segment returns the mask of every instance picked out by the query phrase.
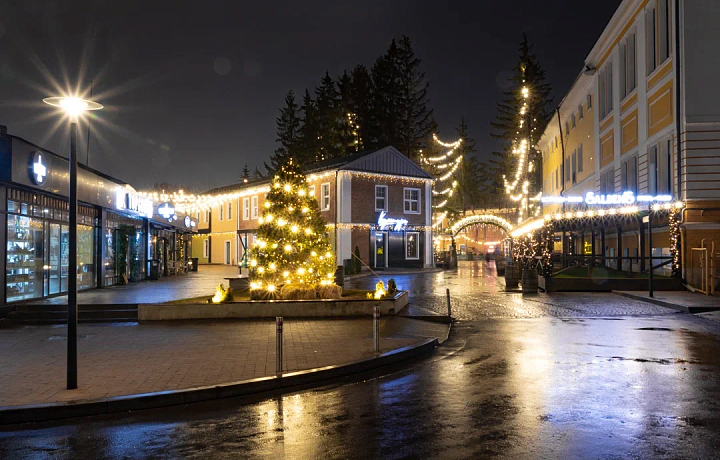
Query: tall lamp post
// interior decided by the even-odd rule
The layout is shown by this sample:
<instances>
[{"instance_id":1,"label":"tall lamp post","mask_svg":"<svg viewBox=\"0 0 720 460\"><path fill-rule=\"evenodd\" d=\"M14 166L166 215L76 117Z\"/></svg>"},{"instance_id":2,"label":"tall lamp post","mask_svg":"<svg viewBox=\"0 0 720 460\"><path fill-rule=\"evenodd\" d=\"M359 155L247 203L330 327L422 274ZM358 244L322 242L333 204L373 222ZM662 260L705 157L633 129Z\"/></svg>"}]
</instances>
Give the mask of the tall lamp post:
<instances>
[{"instance_id":1,"label":"tall lamp post","mask_svg":"<svg viewBox=\"0 0 720 460\"><path fill-rule=\"evenodd\" d=\"M85 111L103 109L102 105L94 102L73 97L49 97L42 100L47 104L62 109L70 120L69 184L69 245L68 304L67 389L77 389L77 384L77 260L77 120Z\"/></svg>"}]
</instances>

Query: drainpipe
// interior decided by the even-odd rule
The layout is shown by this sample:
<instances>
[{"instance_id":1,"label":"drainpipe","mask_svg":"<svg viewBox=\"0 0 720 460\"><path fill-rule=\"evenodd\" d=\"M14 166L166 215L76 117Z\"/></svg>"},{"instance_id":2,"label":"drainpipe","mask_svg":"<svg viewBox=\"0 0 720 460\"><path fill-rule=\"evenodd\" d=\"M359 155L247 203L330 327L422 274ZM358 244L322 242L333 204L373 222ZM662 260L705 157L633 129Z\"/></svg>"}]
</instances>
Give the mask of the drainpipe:
<instances>
[{"instance_id":1,"label":"drainpipe","mask_svg":"<svg viewBox=\"0 0 720 460\"><path fill-rule=\"evenodd\" d=\"M680 19L679 17L681 0L677 0L674 5L676 5L674 17L675 21L675 75L676 89L675 93L676 105L676 137L677 159L677 175L678 199L682 199L681 184L681 170L682 166L681 151L681 131L682 127L681 118L681 72L680 49Z\"/></svg>"}]
</instances>

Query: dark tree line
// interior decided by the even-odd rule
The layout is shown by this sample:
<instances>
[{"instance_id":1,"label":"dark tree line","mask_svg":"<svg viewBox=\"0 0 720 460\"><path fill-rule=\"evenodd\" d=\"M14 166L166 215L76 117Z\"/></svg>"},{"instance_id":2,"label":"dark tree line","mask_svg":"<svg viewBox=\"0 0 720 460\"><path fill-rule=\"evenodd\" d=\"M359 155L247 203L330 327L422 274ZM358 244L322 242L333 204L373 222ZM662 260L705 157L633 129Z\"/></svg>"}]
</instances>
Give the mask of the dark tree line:
<instances>
[{"instance_id":1,"label":"dark tree line","mask_svg":"<svg viewBox=\"0 0 720 460\"><path fill-rule=\"evenodd\" d=\"M432 109L429 108L428 83L421 68L421 61L413 52L411 40L404 35L399 41L393 40L385 53L376 60L371 69L360 64L335 79L327 71L312 93L306 89L299 103L292 89L286 94L284 107L280 109L280 116L276 119L278 147L265 168L272 174L290 157L294 157L302 164L309 164L366 150L373 150L392 145L410 158L417 159L420 151L429 135L435 128Z\"/></svg>"}]
</instances>

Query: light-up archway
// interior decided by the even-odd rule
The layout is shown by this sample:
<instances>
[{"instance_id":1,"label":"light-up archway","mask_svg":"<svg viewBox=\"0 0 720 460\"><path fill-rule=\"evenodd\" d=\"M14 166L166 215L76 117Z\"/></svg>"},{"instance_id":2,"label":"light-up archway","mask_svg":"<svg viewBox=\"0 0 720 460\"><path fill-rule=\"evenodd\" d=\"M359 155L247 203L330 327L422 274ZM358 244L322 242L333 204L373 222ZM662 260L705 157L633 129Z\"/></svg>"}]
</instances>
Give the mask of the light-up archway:
<instances>
[{"instance_id":1,"label":"light-up archway","mask_svg":"<svg viewBox=\"0 0 720 460\"><path fill-rule=\"evenodd\" d=\"M487 224L494 225L500 228L510 237L510 233L513 227L507 220L493 215L486 214L484 215L474 215L463 218L451 226L451 230L453 238L457 236L459 232L469 226L479 224Z\"/></svg>"}]
</instances>

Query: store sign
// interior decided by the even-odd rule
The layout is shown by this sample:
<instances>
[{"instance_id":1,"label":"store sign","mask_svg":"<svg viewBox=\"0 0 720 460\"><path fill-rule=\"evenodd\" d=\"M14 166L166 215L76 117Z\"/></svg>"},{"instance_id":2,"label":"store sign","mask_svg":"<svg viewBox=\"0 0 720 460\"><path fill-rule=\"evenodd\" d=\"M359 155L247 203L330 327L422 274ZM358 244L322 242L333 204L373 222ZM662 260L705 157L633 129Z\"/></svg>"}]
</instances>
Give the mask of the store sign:
<instances>
[{"instance_id":1,"label":"store sign","mask_svg":"<svg viewBox=\"0 0 720 460\"><path fill-rule=\"evenodd\" d=\"M190 228L192 225L192 221L190 217L189 216L185 216L184 220L184 224L186 228Z\"/></svg>"},{"instance_id":2,"label":"store sign","mask_svg":"<svg viewBox=\"0 0 720 460\"><path fill-rule=\"evenodd\" d=\"M121 188L116 191L116 209L140 214L148 218L152 218L154 213L153 204L152 200L146 197L134 193L130 193L124 189Z\"/></svg>"},{"instance_id":3,"label":"store sign","mask_svg":"<svg viewBox=\"0 0 720 460\"><path fill-rule=\"evenodd\" d=\"M174 206L167 202L158 206L157 212L160 216L169 221L172 221L176 219L176 212Z\"/></svg>"},{"instance_id":4,"label":"store sign","mask_svg":"<svg viewBox=\"0 0 720 460\"><path fill-rule=\"evenodd\" d=\"M408 223L408 219L394 219L385 217L386 213L385 211L382 211L379 216L378 221L378 225L380 229L389 226L393 226L393 231L401 231Z\"/></svg>"},{"instance_id":5,"label":"store sign","mask_svg":"<svg viewBox=\"0 0 720 460\"><path fill-rule=\"evenodd\" d=\"M596 194L593 192L589 192L584 196L543 196L540 200L544 203L584 203L590 205L632 205L638 203L667 202L672 201L672 196L668 195L659 195L655 196L647 195L641 195L635 196L632 191L627 191L620 194Z\"/></svg>"},{"instance_id":6,"label":"store sign","mask_svg":"<svg viewBox=\"0 0 720 460\"><path fill-rule=\"evenodd\" d=\"M41 186L45 184L48 174L48 168L47 161L43 153L38 150L31 155L29 167L29 174L32 181L37 185Z\"/></svg>"}]
</instances>

